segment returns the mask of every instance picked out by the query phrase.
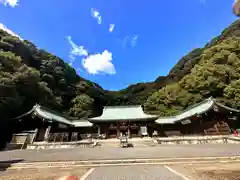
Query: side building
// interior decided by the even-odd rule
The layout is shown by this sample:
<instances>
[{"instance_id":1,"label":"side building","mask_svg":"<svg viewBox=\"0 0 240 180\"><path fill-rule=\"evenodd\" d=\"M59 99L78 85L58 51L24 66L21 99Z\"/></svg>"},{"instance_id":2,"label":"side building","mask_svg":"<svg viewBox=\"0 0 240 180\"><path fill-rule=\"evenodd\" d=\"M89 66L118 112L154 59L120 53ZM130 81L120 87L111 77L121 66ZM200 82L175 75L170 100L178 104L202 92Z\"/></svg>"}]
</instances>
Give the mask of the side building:
<instances>
[{"instance_id":1,"label":"side building","mask_svg":"<svg viewBox=\"0 0 240 180\"><path fill-rule=\"evenodd\" d=\"M239 117L240 115L240 111L236 109L230 108L218 102L213 98L211 97L203 101L188 108L184 111L175 116L167 117L159 117L156 121L155 127L158 131L159 136L170 136L193 135L223 135L232 134L234 130L240 128L240 121Z\"/></svg>"},{"instance_id":2,"label":"side building","mask_svg":"<svg viewBox=\"0 0 240 180\"><path fill-rule=\"evenodd\" d=\"M208 98L202 102L186 109L186 110L175 116L167 117L159 117L155 115L151 115L144 113L141 106L108 106L104 107L102 115L98 117L83 119L75 119L68 117L66 117L58 113L36 104L30 111L14 119L17 121L21 121L25 129L30 130L28 135L29 137L29 143L45 141L46 142L62 142L77 141L91 137L92 138L104 139L109 138L118 138L125 134L130 138L148 136L152 137L153 135L161 137L176 136L201 135L215 135L232 134L234 130L240 128L240 110L229 108L219 103L213 98Z\"/></svg>"},{"instance_id":3,"label":"side building","mask_svg":"<svg viewBox=\"0 0 240 180\"><path fill-rule=\"evenodd\" d=\"M151 131L150 123L152 124L159 116L145 114L140 106L124 106L104 107L102 115L98 117L86 119L76 119L64 116L58 113L37 104L28 112L18 117L14 118L17 121L21 121L23 126L28 130L30 130L31 134L30 143L43 141L48 142L57 142L78 141L84 139L88 137L105 139L106 138L118 138L123 135L127 135L129 138L134 137L148 136Z\"/></svg>"}]
</instances>

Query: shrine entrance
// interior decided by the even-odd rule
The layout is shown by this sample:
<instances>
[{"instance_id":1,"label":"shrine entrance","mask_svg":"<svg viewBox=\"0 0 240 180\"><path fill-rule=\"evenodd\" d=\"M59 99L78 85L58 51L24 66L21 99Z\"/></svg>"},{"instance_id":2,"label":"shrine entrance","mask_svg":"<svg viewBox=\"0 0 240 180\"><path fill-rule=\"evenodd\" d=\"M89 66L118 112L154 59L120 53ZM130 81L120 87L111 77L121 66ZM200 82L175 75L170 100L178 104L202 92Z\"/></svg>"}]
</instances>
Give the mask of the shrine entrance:
<instances>
[{"instance_id":1,"label":"shrine entrance","mask_svg":"<svg viewBox=\"0 0 240 180\"><path fill-rule=\"evenodd\" d=\"M111 124L108 129L107 136L107 138L117 138L118 136L118 129L116 125L112 124Z\"/></svg>"},{"instance_id":2,"label":"shrine entrance","mask_svg":"<svg viewBox=\"0 0 240 180\"><path fill-rule=\"evenodd\" d=\"M122 137L123 136L127 136L129 138L130 137L129 128L129 121L119 121L118 123L119 137L118 138Z\"/></svg>"},{"instance_id":3,"label":"shrine entrance","mask_svg":"<svg viewBox=\"0 0 240 180\"><path fill-rule=\"evenodd\" d=\"M134 124L130 126L130 130L132 138L133 137L140 137L141 135L140 126L136 124Z\"/></svg>"}]
</instances>

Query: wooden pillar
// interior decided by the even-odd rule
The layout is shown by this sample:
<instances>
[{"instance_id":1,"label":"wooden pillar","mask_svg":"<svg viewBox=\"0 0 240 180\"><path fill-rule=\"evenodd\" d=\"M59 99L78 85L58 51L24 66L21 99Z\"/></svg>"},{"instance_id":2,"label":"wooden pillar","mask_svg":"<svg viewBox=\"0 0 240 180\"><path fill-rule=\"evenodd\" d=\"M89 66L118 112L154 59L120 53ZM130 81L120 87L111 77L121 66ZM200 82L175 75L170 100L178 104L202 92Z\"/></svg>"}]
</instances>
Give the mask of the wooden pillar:
<instances>
[{"instance_id":1,"label":"wooden pillar","mask_svg":"<svg viewBox=\"0 0 240 180\"><path fill-rule=\"evenodd\" d=\"M120 131L118 125L117 127L117 138L121 137L120 136Z\"/></svg>"},{"instance_id":2,"label":"wooden pillar","mask_svg":"<svg viewBox=\"0 0 240 180\"><path fill-rule=\"evenodd\" d=\"M130 126L128 126L128 138L131 138L131 133Z\"/></svg>"},{"instance_id":3,"label":"wooden pillar","mask_svg":"<svg viewBox=\"0 0 240 180\"><path fill-rule=\"evenodd\" d=\"M98 135L102 134L101 133L100 125L98 125Z\"/></svg>"},{"instance_id":4,"label":"wooden pillar","mask_svg":"<svg viewBox=\"0 0 240 180\"><path fill-rule=\"evenodd\" d=\"M32 139L30 143L34 143L35 139L36 140L38 133L39 129L37 128L36 127L35 132Z\"/></svg>"},{"instance_id":5,"label":"wooden pillar","mask_svg":"<svg viewBox=\"0 0 240 180\"><path fill-rule=\"evenodd\" d=\"M106 127L105 130L105 136L107 140L108 136L109 127Z\"/></svg>"},{"instance_id":6,"label":"wooden pillar","mask_svg":"<svg viewBox=\"0 0 240 180\"><path fill-rule=\"evenodd\" d=\"M149 129L147 123L145 127L146 127L147 136L149 136Z\"/></svg>"},{"instance_id":7,"label":"wooden pillar","mask_svg":"<svg viewBox=\"0 0 240 180\"><path fill-rule=\"evenodd\" d=\"M44 141L48 141L49 134L51 129L51 126L48 126L46 129L44 136Z\"/></svg>"},{"instance_id":8,"label":"wooden pillar","mask_svg":"<svg viewBox=\"0 0 240 180\"><path fill-rule=\"evenodd\" d=\"M68 133L68 141L71 141L72 139L72 129L70 129Z\"/></svg>"}]
</instances>

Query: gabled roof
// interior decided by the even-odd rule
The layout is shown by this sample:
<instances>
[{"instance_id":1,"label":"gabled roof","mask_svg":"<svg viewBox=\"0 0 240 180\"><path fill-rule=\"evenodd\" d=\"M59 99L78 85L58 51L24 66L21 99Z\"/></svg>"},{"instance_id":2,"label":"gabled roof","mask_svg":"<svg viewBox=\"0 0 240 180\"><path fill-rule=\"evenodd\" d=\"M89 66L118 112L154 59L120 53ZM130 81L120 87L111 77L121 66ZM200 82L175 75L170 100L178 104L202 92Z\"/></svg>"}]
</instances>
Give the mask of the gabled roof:
<instances>
[{"instance_id":1,"label":"gabled roof","mask_svg":"<svg viewBox=\"0 0 240 180\"><path fill-rule=\"evenodd\" d=\"M98 117L90 118L89 121L93 121L97 122L102 121L108 121L125 120L142 120L155 119L158 117L154 115L149 115L144 113L141 106L139 105L133 105L131 106L108 106L104 107L102 115Z\"/></svg>"},{"instance_id":2,"label":"gabled roof","mask_svg":"<svg viewBox=\"0 0 240 180\"><path fill-rule=\"evenodd\" d=\"M59 115L59 113L53 111L41 106L37 104L31 109L31 110L24 114L13 119L19 119L23 117L33 113L38 116L42 118L47 121L53 121L64 124L71 126L80 127L89 127L93 125L92 123L91 123L87 120L78 119L76 120L72 120L69 118L62 116L64 115Z\"/></svg>"},{"instance_id":3,"label":"gabled roof","mask_svg":"<svg viewBox=\"0 0 240 180\"><path fill-rule=\"evenodd\" d=\"M43 118L47 120L51 120L59 122L64 124L71 125L72 125L71 121L60 115L55 114L57 113L51 112L52 111L45 109L47 108L44 108L39 105L36 105L34 106L35 110L34 109L35 114L36 114Z\"/></svg>"},{"instance_id":4,"label":"gabled roof","mask_svg":"<svg viewBox=\"0 0 240 180\"><path fill-rule=\"evenodd\" d=\"M236 109L231 108L223 105L217 102L216 101L214 98L211 97L203 101L188 108L179 114L175 116L165 117L159 117L155 122L159 124L173 124L182 120L188 119L189 118L193 116L202 114L206 112L215 106L215 105L222 108L233 112L240 113L240 111Z\"/></svg>"}]
</instances>

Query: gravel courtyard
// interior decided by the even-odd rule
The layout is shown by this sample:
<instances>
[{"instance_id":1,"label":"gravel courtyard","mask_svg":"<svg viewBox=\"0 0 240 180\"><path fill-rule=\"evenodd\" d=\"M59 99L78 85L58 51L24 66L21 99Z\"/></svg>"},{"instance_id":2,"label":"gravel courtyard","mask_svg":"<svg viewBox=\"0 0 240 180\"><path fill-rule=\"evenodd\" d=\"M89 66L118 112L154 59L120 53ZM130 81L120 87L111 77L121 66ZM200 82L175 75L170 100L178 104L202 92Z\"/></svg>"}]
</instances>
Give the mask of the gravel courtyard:
<instances>
[{"instance_id":1,"label":"gravel courtyard","mask_svg":"<svg viewBox=\"0 0 240 180\"><path fill-rule=\"evenodd\" d=\"M67 175L74 175L80 177L81 177L86 173L88 169L86 168L49 168L45 169L29 169L21 170L23 169L17 170L8 170L1 172L0 176L0 180L57 180L59 177Z\"/></svg>"},{"instance_id":2,"label":"gravel courtyard","mask_svg":"<svg viewBox=\"0 0 240 180\"><path fill-rule=\"evenodd\" d=\"M177 165L171 165L167 166L159 165L143 165L121 166L97 167L89 169L81 167L69 168L57 168L35 169L7 170L0 175L0 180L16 180L20 179L25 180L56 180L60 177L66 175L75 175L82 179L79 180L239 180L240 174L240 163L216 163L212 164L207 164L183 165L185 164Z\"/></svg>"},{"instance_id":3,"label":"gravel courtyard","mask_svg":"<svg viewBox=\"0 0 240 180\"><path fill-rule=\"evenodd\" d=\"M162 145L158 147L129 148L82 148L60 149L32 150L24 150L4 151L0 152L0 161L16 160L20 159L24 161L30 162L35 161L51 161L84 160L95 160L118 159L139 159L144 158L148 159L159 158L175 158L198 157L204 157L209 156L213 157L220 156L240 156L240 144L199 144L197 145Z\"/></svg>"},{"instance_id":4,"label":"gravel courtyard","mask_svg":"<svg viewBox=\"0 0 240 180\"><path fill-rule=\"evenodd\" d=\"M55 180L60 176L73 174L81 177L86 174L91 170L93 171L84 179L89 180L149 180L153 180L157 179L166 180L240 180L240 163L235 161L231 163L227 163L197 164L154 165L132 165L128 166L124 165L120 166L96 167L91 168L79 167L64 168L62 167L35 169L4 169L0 170L0 180L16 180L20 179L27 180ZM171 158L205 157L209 157L240 156L240 144L200 144L196 145L162 145L158 147L132 148L82 148L60 149L36 150L24 150L4 151L0 152L0 162L12 160L23 160L20 162L33 162L58 161L96 160L119 159L136 159Z\"/></svg>"},{"instance_id":5,"label":"gravel courtyard","mask_svg":"<svg viewBox=\"0 0 240 180\"><path fill-rule=\"evenodd\" d=\"M238 162L233 162L231 163L217 163L205 164L185 165L172 165L171 168L178 172L182 174L190 180L239 180L240 178L240 163Z\"/></svg>"}]
</instances>

